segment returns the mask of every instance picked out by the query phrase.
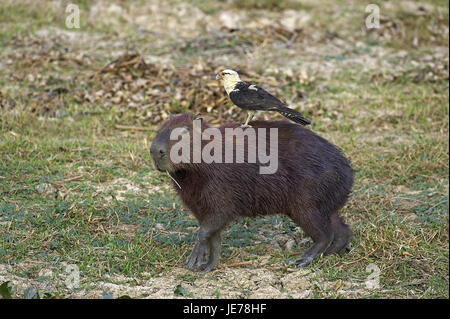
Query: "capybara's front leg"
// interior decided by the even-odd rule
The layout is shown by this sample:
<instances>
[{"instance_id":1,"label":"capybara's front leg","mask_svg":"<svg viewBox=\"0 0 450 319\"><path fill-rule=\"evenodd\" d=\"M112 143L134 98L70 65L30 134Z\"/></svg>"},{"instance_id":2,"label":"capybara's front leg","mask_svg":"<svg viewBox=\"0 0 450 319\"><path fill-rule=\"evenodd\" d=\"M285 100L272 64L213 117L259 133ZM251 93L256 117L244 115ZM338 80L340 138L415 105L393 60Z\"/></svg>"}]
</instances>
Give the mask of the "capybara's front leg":
<instances>
[{"instance_id":1,"label":"capybara's front leg","mask_svg":"<svg viewBox=\"0 0 450 319\"><path fill-rule=\"evenodd\" d=\"M205 266L203 270L207 272L211 271L216 265L218 265L220 257L221 245L221 239L220 232L218 232L212 236L211 237L209 241L210 247L210 253L208 262Z\"/></svg>"},{"instance_id":2,"label":"capybara's front leg","mask_svg":"<svg viewBox=\"0 0 450 319\"><path fill-rule=\"evenodd\" d=\"M221 240L220 235L222 223L215 224L206 222L201 224L198 234L196 243L192 252L187 261L187 269L209 271L213 269L218 263L220 255Z\"/></svg>"}]
</instances>

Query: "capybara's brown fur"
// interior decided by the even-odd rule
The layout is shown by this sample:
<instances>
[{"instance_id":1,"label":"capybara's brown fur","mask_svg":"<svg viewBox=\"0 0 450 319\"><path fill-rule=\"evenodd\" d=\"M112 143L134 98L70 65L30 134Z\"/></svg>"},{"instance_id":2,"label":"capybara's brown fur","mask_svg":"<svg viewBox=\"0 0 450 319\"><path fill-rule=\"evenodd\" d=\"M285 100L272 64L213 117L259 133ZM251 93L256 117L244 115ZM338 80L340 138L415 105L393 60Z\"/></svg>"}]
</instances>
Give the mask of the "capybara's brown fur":
<instances>
[{"instance_id":1,"label":"capybara's brown fur","mask_svg":"<svg viewBox=\"0 0 450 319\"><path fill-rule=\"evenodd\" d=\"M350 241L352 232L339 216L338 211L346 203L353 184L353 171L349 162L336 147L310 130L298 125L284 121L254 121L249 124L255 129L262 128L278 128L278 170L273 174L259 174L260 162L248 163L246 154L244 163L185 163L175 164L169 159L170 149L176 141L169 141L170 132L175 128L184 127L192 133L194 114L183 114L172 118L163 124L152 144L150 151L154 164L159 170L168 172L175 181L173 185L184 203L193 213L200 225L197 241L193 251L187 262L188 268L209 271L217 265L220 252L220 232L233 220L241 216L255 217L276 214L287 214L315 243L294 262L300 266L308 265L318 254L338 253L345 250ZM237 128L239 124L225 124L219 128L223 134L226 128ZM203 120L202 129L209 127Z\"/></svg>"}]
</instances>

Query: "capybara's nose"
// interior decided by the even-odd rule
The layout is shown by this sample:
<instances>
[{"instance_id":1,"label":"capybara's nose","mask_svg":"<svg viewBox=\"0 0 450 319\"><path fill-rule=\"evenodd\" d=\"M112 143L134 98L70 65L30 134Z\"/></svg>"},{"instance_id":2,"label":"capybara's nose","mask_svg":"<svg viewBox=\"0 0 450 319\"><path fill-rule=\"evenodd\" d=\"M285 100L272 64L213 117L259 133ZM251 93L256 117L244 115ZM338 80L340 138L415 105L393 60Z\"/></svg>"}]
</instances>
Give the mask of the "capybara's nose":
<instances>
[{"instance_id":1,"label":"capybara's nose","mask_svg":"<svg viewBox=\"0 0 450 319\"><path fill-rule=\"evenodd\" d=\"M150 150L151 156L155 159L160 159L164 157L165 157L166 153L165 147L164 146L157 143L153 143L151 146Z\"/></svg>"},{"instance_id":2,"label":"capybara's nose","mask_svg":"<svg viewBox=\"0 0 450 319\"><path fill-rule=\"evenodd\" d=\"M153 159L155 160L159 160L165 158L167 154L167 147L168 133L168 129L164 129L160 134L159 136L155 138L155 139L151 145L150 149L150 153Z\"/></svg>"}]
</instances>

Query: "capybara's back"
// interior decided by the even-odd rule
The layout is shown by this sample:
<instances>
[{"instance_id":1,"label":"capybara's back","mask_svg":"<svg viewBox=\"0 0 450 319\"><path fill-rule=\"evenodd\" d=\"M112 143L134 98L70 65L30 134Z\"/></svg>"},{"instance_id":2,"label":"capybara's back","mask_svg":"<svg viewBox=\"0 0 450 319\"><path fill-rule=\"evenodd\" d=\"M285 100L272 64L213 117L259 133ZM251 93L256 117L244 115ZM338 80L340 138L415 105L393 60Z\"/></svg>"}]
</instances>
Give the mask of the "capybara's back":
<instances>
[{"instance_id":1,"label":"capybara's back","mask_svg":"<svg viewBox=\"0 0 450 319\"><path fill-rule=\"evenodd\" d=\"M248 162L248 153L250 149L245 138L245 163L200 163L189 165L183 164L179 168L175 165L170 173L179 185L175 187L186 206L193 212L200 224L199 241L204 237L208 244L207 253L199 251L197 245L188 261L189 268L210 270L217 262L215 258L218 240L220 246L220 232L229 222L240 216L259 216L275 214L284 214L289 216L313 239L314 244L294 262L298 265L303 266L309 264L319 253L330 254L345 250L351 238L351 231L338 215L338 211L345 203L351 191L353 180L353 172L348 160L343 156L339 149L310 130L285 121L255 121L250 123L258 136L258 129L265 128L267 133L272 128L277 128L277 170L271 174L260 174L261 163L258 159L255 163ZM224 136L226 128L237 128L237 124L229 124L219 127ZM205 254L212 257L206 262L201 261ZM225 152L225 140L221 151ZM267 136L267 145L271 144Z\"/></svg>"}]
</instances>

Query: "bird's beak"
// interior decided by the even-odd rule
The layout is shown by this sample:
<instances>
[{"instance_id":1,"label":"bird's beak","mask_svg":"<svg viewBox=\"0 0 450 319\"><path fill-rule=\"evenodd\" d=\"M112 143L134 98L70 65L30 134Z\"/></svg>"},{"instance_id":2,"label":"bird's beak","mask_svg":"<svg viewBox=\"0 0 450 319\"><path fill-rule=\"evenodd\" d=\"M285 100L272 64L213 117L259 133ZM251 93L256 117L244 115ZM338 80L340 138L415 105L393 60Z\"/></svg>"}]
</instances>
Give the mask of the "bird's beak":
<instances>
[{"instance_id":1,"label":"bird's beak","mask_svg":"<svg viewBox=\"0 0 450 319\"><path fill-rule=\"evenodd\" d=\"M217 74L216 76L216 80L220 80L221 78L220 74Z\"/></svg>"}]
</instances>

